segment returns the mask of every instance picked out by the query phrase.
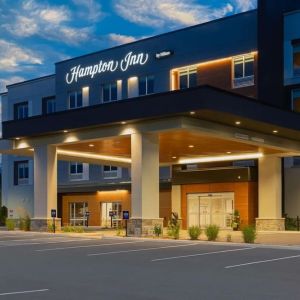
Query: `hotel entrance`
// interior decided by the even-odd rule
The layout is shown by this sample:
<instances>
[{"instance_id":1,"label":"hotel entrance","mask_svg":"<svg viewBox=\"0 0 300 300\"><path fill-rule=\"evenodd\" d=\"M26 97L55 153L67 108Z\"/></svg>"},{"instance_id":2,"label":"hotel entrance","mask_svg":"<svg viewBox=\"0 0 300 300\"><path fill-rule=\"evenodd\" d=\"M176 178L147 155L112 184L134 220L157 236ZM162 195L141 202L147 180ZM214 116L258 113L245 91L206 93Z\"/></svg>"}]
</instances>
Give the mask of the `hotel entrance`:
<instances>
[{"instance_id":1,"label":"hotel entrance","mask_svg":"<svg viewBox=\"0 0 300 300\"><path fill-rule=\"evenodd\" d=\"M193 226L197 226L204 227L208 225L213 224L217 225L221 228L231 228L231 222L233 213L234 203L234 192L227 192L225 193L201 193L189 194L187 195L188 209L188 227Z\"/></svg>"}]
</instances>

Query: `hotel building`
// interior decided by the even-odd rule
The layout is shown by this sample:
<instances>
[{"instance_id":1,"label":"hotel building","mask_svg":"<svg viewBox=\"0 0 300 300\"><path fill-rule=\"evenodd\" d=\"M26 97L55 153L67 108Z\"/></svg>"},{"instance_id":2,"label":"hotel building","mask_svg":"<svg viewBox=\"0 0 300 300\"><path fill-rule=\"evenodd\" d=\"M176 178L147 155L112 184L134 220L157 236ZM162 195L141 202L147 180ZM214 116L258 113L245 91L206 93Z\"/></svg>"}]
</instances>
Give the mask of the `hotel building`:
<instances>
[{"instance_id":1,"label":"hotel building","mask_svg":"<svg viewBox=\"0 0 300 300\"><path fill-rule=\"evenodd\" d=\"M7 92L2 94L2 137L0 149L3 156L2 199L9 211L9 217L14 218L27 214L31 215L33 228L44 229L51 218L51 209L57 209L57 224L83 225L86 220L86 211L90 212L89 222L91 226L111 227L110 211L114 213L112 226L118 226L124 210L130 212L129 233L136 236L152 234L154 224L167 224L172 212L178 213L184 229L194 225L216 224L223 228L230 228L234 209L239 211L242 224L255 224L259 230L284 230L284 213L300 215L300 200L296 198L300 189L298 181L297 157L300 153L300 2L291 0L260 0L258 9L156 36L56 63L56 74L10 85Z\"/></svg>"}]
</instances>

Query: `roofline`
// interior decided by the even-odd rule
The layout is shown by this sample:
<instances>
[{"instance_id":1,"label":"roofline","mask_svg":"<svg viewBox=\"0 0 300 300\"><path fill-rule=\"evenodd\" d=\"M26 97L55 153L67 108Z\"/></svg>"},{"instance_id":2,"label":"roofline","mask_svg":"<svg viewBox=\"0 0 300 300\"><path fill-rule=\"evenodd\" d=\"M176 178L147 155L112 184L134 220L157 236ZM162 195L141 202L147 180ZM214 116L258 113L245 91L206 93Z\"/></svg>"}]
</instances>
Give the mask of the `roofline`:
<instances>
[{"instance_id":1,"label":"roofline","mask_svg":"<svg viewBox=\"0 0 300 300\"><path fill-rule=\"evenodd\" d=\"M241 15L248 14L252 13L257 11L257 9L253 9L248 11L236 14L231 15L206 22L186 27L171 31L145 38L140 39L132 42L119 45L109 48L104 49L79 56L71 58L61 61L55 63L55 65L63 63L77 59L85 57L96 54L102 53L116 49L122 48L131 45L150 40L156 38L164 36L178 32L184 31L189 29L207 25L209 24L218 22L237 17Z\"/></svg>"},{"instance_id":2,"label":"roofline","mask_svg":"<svg viewBox=\"0 0 300 300\"><path fill-rule=\"evenodd\" d=\"M18 85L27 84L25 83L36 81L41 80L52 77L55 77L56 74L50 74L52 75L48 75L35 78L19 82L12 84L7 85L6 87L10 87Z\"/></svg>"},{"instance_id":3,"label":"roofline","mask_svg":"<svg viewBox=\"0 0 300 300\"><path fill-rule=\"evenodd\" d=\"M1 92L0 95L1 96L7 95L8 94L7 90L6 92Z\"/></svg>"}]
</instances>

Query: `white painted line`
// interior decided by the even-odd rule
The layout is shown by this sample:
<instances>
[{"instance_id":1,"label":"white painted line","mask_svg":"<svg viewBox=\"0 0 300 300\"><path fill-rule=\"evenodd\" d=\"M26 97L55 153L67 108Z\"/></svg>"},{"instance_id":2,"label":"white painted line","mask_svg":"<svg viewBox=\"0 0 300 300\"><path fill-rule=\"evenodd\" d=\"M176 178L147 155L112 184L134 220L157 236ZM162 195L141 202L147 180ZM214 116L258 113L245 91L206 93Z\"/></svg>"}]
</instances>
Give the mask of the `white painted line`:
<instances>
[{"instance_id":1,"label":"white painted line","mask_svg":"<svg viewBox=\"0 0 300 300\"><path fill-rule=\"evenodd\" d=\"M254 249L256 248L252 247L250 248L242 248L226 250L216 251L212 252L200 253L188 255L177 256L162 258L155 259L151 260L152 262L161 261L177 259L193 257L209 255L216 254L231 252L242 251Z\"/></svg>"},{"instance_id":2,"label":"white painted line","mask_svg":"<svg viewBox=\"0 0 300 300\"><path fill-rule=\"evenodd\" d=\"M225 269L228 269L233 268L246 266L251 265L265 263L277 261L291 259L295 258L299 258L300 256L300 255L296 255L292 256L284 257L279 258L266 260L256 261L240 264L228 266L225 267Z\"/></svg>"},{"instance_id":3,"label":"white painted line","mask_svg":"<svg viewBox=\"0 0 300 300\"><path fill-rule=\"evenodd\" d=\"M0 293L0 296L14 295L19 294L25 294L32 293L45 292L50 290L48 289L41 289L37 290L30 290L26 291L12 292L4 293Z\"/></svg>"},{"instance_id":4,"label":"white painted line","mask_svg":"<svg viewBox=\"0 0 300 300\"><path fill-rule=\"evenodd\" d=\"M127 242L117 243L99 244L86 245L76 246L65 247L55 248L42 249L34 250L38 252L52 251L61 250L70 249L85 248L94 247L109 246L114 245L131 244L140 243L144 243L144 241L131 241Z\"/></svg>"},{"instance_id":5,"label":"white painted line","mask_svg":"<svg viewBox=\"0 0 300 300\"><path fill-rule=\"evenodd\" d=\"M28 243L14 244L0 245L0 248L12 247L17 246L36 245L41 245L54 244L58 244L72 242L81 242L84 240L73 239L71 240L56 241L48 242L44 242L40 243L38 242ZM86 239L83 241L90 241L95 239Z\"/></svg>"},{"instance_id":6,"label":"white painted line","mask_svg":"<svg viewBox=\"0 0 300 300\"><path fill-rule=\"evenodd\" d=\"M90 254L86 255L88 256L97 256L113 254L118 254L125 253L136 252L147 251L160 249L175 248L181 247L194 246L199 245L195 243L191 243L193 244L187 244L171 246L155 247L149 248L135 249L119 251L106 252Z\"/></svg>"},{"instance_id":7,"label":"white painted line","mask_svg":"<svg viewBox=\"0 0 300 300\"><path fill-rule=\"evenodd\" d=\"M52 240L56 239L61 240L64 238L62 237L49 237L45 238L38 238L24 239L8 240L0 241L0 243L11 242L17 242L28 241L41 240L54 239Z\"/></svg>"}]
</instances>

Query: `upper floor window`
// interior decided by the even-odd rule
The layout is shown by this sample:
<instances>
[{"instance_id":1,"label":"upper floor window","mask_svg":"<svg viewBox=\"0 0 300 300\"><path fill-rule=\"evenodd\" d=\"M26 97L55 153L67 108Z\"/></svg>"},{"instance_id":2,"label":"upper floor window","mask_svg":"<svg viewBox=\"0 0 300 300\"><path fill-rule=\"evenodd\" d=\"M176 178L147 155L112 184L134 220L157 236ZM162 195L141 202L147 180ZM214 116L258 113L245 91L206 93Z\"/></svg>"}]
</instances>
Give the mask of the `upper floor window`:
<instances>
[{"instance_id":1,"label":"upper floor window","mask_svg":"<svg viewBox=\"0 0 300 300\"><path fill-rule=\"evenodd\" d=\"M111 83L103 84L102 87L102 96L103 102L107 102L114 101L118 100L118 89L117 82L113 82Z\"/></svg>"},{"instance_id":2,"label":"upper floor window","mask_svg":"<svg viewBox=\"0 0 300 300\"><path fill-rule=\"evenodd\" d=\"M235 88L247 86L254 85L254 57L253 53L248 55L244 55L233 58L233 87Z\"/></svg>"},{"instance_id":3,"label":"upper floor window","mask_svg":"<svg viewBox=\"0 0 300 300\"><path fill-rule=\"evenodd\" d=\"M83 102L82 91L74 91L69 93L69 107L70 109L74 109L79 108L83 106Z\"/></svg>"},{"instance_id":4,"label":"upper floor window","mask_svg":"<svg viewBox=\"0 0 300 300\"><path fill-rule=\"evenodd\" d=\"M298 40L294 42L293 43L293 71L295 76L300 76L300 41Z\"/></svg>"},{"instance_id":5,"label":"upper floor window","mask_svg":"<svg viewBox=\"0 0 300 300\"><path fill-rule=\"evenodd\" d=\"M154 93L154 76L142 76L144 77L139 77L139 96L146 95Z\"/></svg>"},{"instance_id":6,"label":"upper floor window","mask_svg":"<svg viewBox=\"0 0 300 300\"><path fill-rule=\"evenodd\" d=\"M178 74L179 80L179 88L182 89L189 88L197 86L197 68L195 67L191 67L180 70L179 70Z\"/></svg>"},{"instance_id":7,"label":"upper floor window","mask_svg":"<svg viewBox=\"0 0 300 300\"><path fill-rule=\"evenodd\" d=\"M24 102L20 103L14 104L14 119L23 119L28 118L28 102Z\"/></svg>"},{"instance_id":8,"label":"upper floor window","mask_svg":"<svg viewBox=\"0 0 300 300\"><path fill-rule=\"evenodd\" d=\"M15 185L22 185L29 184L29 162L27 161L18 161L14 162L14 179Z\"/></svg>"},{"instance_id":9,"label":"upper floor window","mask_svg":"<svg viewBox=\"0 0 300 300\"><path fill-rule=\"evenodd\" d=\"M105 165L103 168L103 177L106 179L111 179L120 177L120 173L119 170L121 169L115 166Z\"/></svg>"},{"instance_id":10,"label":"upper floor window","mask_svg":"<svg viewBox=\"0 0 300 300\"><path fill-rule=\"evenodd\" d=\"M300 112L300 89L294 89L291 94L292 98L292 110L298 112Z\"/></svg>"},{"instance_id":11,"label":"upper floor window","mask_svg":"<svg viewBox=\"0 0 300 300\"><path fill-rule=\"evenodd\" d=\"M77 162L71 162L70 165L70 172L71 176L73 174L82 174L83 172L83 163Z\"/></svg>"},{"instance_id":12,"label":"upper floor window","mask_svg":"<svg viewBox=\"0 0 300 300\"><path fill-rule=\"evenodd\" d=\"M42 106L43 114L50 114L56 112L56 100L54 96L52 97L46 97L42 99Z\"/></svg>"}]
</instances>

